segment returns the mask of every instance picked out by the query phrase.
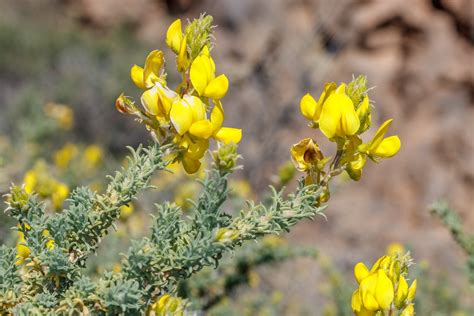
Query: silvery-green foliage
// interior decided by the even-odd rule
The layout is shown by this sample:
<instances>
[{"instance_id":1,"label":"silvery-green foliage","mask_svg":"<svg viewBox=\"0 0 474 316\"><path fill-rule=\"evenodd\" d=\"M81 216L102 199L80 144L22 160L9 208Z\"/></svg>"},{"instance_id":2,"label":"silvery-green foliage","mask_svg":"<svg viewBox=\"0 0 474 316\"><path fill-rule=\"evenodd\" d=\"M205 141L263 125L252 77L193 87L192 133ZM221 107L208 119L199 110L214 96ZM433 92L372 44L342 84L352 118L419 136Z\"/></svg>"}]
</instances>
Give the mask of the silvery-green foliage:
<instances>
[{"instance_id":1,"label":"silvery-green foliage","mask_svg":"<svg viewBox=\"0 0 474 316\"><path fill-rule=\"evenodd\" d=\"M4 246L0 248L0 313L70 315L86 313L103 315L120 314L132 315L145 313L148 306L164 293L176 295L179 283L206 267L216 267L225 253L232 252L245 241L254 240L266 234L277 234L287 231L300 220L314 217L323 210L317 202L320 193L317 187L300 184L295 192L286 197L272 189L271 203L267 205L251 202L234 217L222 207L228 195L227 180L233 170L220 169L217 165L208 171L202 183L203 191L194 203L190 214L183 216L181 209L174 204L165 202L156 206L150 235L132 242L131 247L122 259L120 272L106 272L98 280L92 280L83 274L88 256L95 252L101 240L105 237L119 216L120 207L130 202L142 190L150 188L149 181L155 171L165 169L169 161L165 160L169 148L152 145L146 148L141 147L131 151L128 167L112 175L105 193L94 192L87 188L78 188L71 193L68 207L63 212L51 215L45 212L45 206L33 195L28 195L20 187L13 187L11 193L7 198L8 206L5 212L18 221L17 229L24 234L25 244L31 252L21 265L17 263L15 250Z\"/></svg>"}]
</instances>

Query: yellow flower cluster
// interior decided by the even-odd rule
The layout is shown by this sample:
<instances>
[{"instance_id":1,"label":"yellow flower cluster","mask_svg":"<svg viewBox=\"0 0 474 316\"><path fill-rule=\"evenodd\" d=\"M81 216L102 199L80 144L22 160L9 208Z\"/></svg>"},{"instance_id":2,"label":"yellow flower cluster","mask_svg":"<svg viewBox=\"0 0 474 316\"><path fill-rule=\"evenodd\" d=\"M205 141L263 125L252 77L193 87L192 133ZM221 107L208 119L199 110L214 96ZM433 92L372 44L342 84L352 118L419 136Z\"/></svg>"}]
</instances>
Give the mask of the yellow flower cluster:
<instances>
[{"instance_id":1,"label":"yellow flower cluster","mask_svg":"<svg viewBox=\"0 0 474 316\"><path fill-rule=\"evenodd\" d=\"M144 67L134 65L131 69L131 77L136 86L144 91L141 97L142 108L136 107L133 101L122 94L116 101L116 107L120 112L136 115L143 121L154 137L162 144L173 143L178 149L175 160L182 162L183 166L187 173L194 173L198 171L201 165L200 161L209 147L209 140L212 138L221 143L238 143L243 135L240 129L227 127L223 127L224 110L220 99L226 95L229 83L227 78L224 74L216 75L216 66L210 53L211 45L210 39L212 18L208 16L203 16L188 25L183 33L180 19L173 22L167 32L166 43L176 55L176 67L182 76L182 82L173 90L167 86L163 51L153 50L146 58Z\"/></svg>"},{"instance_id":2,"label":"yellow flower cluster","mask_svg":"<svg viewBox=\"0 0 474 316\"><path fill-rule=\"evenodd\" d=\"M402 145L398 136L385 137L393 119L386 120L380 127L370 141L364 143L361 138L361 134L368 130L371 124L371 107L366 85L366 76L360 76L347 84L343 83L338 86L333 82L325 84L324 88L317 101L309 94L302 97L300 104L301 111L304 117L310 121L310 126L319 129L325 137L337 144L337 152L330 165L329 170L325 170L327 164L332 158L324 156L317 143L313 139L307 138L294 145L291 149L292 160L298 170L307 173L306 182L326 185L330 177L345 170L353 180L359 180L368 157L375 162L379 162L383 158L393 157L399 150Z\"/></svg>"},{"instance_id":3,"label":"yellow flower cluster","mask_svg":"<svg viewBox=\"0 0 474 316\"><path fill-rule=\"evenodd\" d=\"M38 161L32 169L26 172L24 176L24 180L25 190L28 194L35 192L39 194L41 198L50 198L53 206L56 210L60 210L64 201L69 195L69 188L66 184L59 181L52 176L48 173L46 164L42 161Z\"/></svg>"},{"instance_id":4,"label":"yellow flower cluster","mask_svg":"<svg viewBox=\"0 0 474 316\"><path fill-rule=\"evenodd\" d=\"M150 316L162 316L173 315L178 316L184 314L185 302L181 299L177 297L174 297L168 294L165 294L159 298L156 302L149 306L148 310L146 314Z\"/></svg>"},{"instance_id":5,"label":"yellow flower cluster","mask_svg":"<svg viewBox=\"0 0 474 316\"><path fill-rule=\"evenodd\" d=\"M409 252L403 255L399 248L397 249L393 248L390 254L383 256L376 261L370 270L361 262L355 265L354 270L355 278L359 285L358 289L352 294L352 308L356 315L362 316L381 315L393 315L410 316L414 315L414 307L413 302L417 284L415 279L409 287L407 280L408 269L411 263Z\"/></svg>"}]
</instances>

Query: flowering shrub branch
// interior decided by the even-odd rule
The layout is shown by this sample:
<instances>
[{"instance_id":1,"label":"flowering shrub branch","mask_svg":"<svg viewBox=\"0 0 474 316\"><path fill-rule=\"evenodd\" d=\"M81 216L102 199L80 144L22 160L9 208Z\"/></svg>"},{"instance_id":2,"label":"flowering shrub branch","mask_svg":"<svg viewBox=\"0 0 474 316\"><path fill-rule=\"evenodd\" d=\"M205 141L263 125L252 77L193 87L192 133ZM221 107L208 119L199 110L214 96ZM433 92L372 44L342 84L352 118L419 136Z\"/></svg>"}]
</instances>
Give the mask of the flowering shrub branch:
<instances>
[{"instance_id":1,"label":"flowering shrub branch","mask_svg":"<svg viewBox=\"0 0 474 316\"><path fill-rule=\"evenodd\" d=\"M392 120L385 121L370 141L363 142L361 136L371 125L371 111L365 77L361 76L346 84L327 83L318 101L306 94L301 101L301 110L313 129L318 129L337 146L333 156L324 156L315 140L307 138L292 147L291 154L296 168L305 173L294 192L284 196L283 191L272 188L269 204L250 202L236 215L224 208L229 193L228 178L238 167L237 143L242 139L242 130L224 126L224 108L221 100L227 93L229 82L224 74L217 75L216 66L212 57L212 17L203 15L183 28L179 19L172 23L167 32L166 43L176 56L176 68L183 80L173 89L168 86L163 52L155 50L148 54L143 67L134 64L130 70L131 79L142 92L139 107L132 98L121 94L115 104L118 111L135 116L149 131L156 144L131 150L128 166L110 177L105 193L99 194L86 187L74 189L68 199L69 207L59 213L47 213L45 204L38 201L32 188L13 186L7 198L7 213L19 222L16 228L21 238L16 250L4 246L0 247L0 313L28 314L177 315L184 313L187 301L177 297L179 283L206 267L217 267L224 254L231 253L246 241L285 232L302 220L321 215L330 196L329 182L344 171L354 180L360 179L367 157L376 162L396 154L401 146L398 136L384 137ZM180 163L188 174L201 170L203 159L211 144L215 140L216 148L211 154L213 162L202 183L202 194L192 203L189 216L183 216L182 209L175 204L166 202L156 205L150 235L134 241L122 260L120 269L104 273L99 279L92 279L84 274L88 256L94 253L120 216L121 208L131 202L140 191L150 188L150 180L153 174L173 163ZM377 268L377 277L371 272L360 274L360 295L355 297L355 311L376 311L384 309L393 302L385 297L398 288L400 272L387 281L384 271ZM366 277L371 286L381 280L383 289L362 286ZM399 306L413 306L410 299Z\"/></svg>"}]
</instances>

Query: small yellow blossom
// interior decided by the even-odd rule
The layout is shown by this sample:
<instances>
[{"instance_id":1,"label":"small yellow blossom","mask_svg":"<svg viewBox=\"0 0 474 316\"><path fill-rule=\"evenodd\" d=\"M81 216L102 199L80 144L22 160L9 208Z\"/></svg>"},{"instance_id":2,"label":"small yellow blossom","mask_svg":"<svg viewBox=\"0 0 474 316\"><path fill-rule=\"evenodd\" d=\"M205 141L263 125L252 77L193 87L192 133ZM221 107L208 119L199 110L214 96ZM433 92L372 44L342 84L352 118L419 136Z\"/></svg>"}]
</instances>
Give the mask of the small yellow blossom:
<instances>
[{"instance_id":1,"label":"small yellow blossom","mask_svg":"<svg viewBox=\"0 0 474 316\"><path fill-rule=\"evenodd\" d=\"M54 160L55 164L58 168L63 170L67 168L72 159L77 155L78 150L75 144L68 143L54 153Z\"/></svg>"},{"instance_id":2,"label":"small yellow blossom","mask_svg":"<svg viewBox=\"0 0 474 316\"><path fill-rule=\"evenodd\" d=\"M51 194L51 199L53 206L56 210L60 209L63 203L69 195L69 188L66 184L58 182L55 186L53 191Z\"/></svg>"},{"instance_id":3,"label":"small yellow blossom","mask_svg":"<svg viewBox=\"0 0 474 316\"><path fill-rule=\"evenodd\" d=\"M163 83L165 82L161 77L161 69L164 63L164 56L162 51L156 50L151 51L146 59L144 68L137 65L132 66L130 73L131 78L135 85L139 88L144 90L153 87L156 82Z\"/></svg>"},{"instance_id":4,"label":"small yellow blossom","mask_svg":"<svg viewBox=\"0 0 474 316\"><path fill-rule=\"evenodd\" d=\"M401 311L409 307L412 303L416 289L416 279L412 284L412 296L406 280L406 275L410 262L408 254L402 256L398 251L394 254L383 256L376 261L370 270L362 263L356 264L354 268L354 275L356 280L359 285L358 289L353 292L351 306L356 315L374 315L378 312L385 314L386 311L396 309Z\"/></svg>"},{"instance_id":5,"label":"small yellow blossom","mask_svg":"<svg viewBox=\"0 0 474 316\"><path fill-rule=\"evenodd\" d=\"M103 159L104 154L102 149L99 145L95 144L91 144L93 145L88 145L84 150L83 157L83 161L86 167L89 168L94 168L98 166L101 162Z\"/></svg>"},{"instance_id":6,"label":"small yellow blossom","mask_svg":"<svg viewBox=\"0 0 474 316\"><path fill-rule=\"evenodd\" d=\"M190 71L190 78L193 85L199 95L215 99L221 99L227 92L229 83L227 77L223 74L216 77L215 74L215 63L210 55L208 47L205 46L202 53L192 63Z\"/></svg>"},{"instance_id":7,"label":"small yellow blossom","mask_svg":"<svg viewBox=\"0 0 474 316\"><path fill-rule=\"evenodd\" d=\"M391 118L382 124L375 134L373 138L369 143L358 146L360 151L366 153L369 157L375 161L379 161L380 158L388 158L394 156L399 150L401 146L400 140L398 136L392 136L385 138L384 137L393 121Z\"/></svg>"},{"instance_id":8,"label":"small yellow blossom","mask_svg":"<svg viewBox=\"0 0 474 316\"><path fill-rule=\"evenodd\" d=\"M354 105L350 97L345 94L345 85L342 84L326 99L323 105L319 121L319 125L320 129L325 136L330 139L337 137L344 137L354 135L358 130L360 125L360 121L355 109Z\"/></svg>"},{"instance_id":9,"label":"small yellow blossom","mask_svg":"<svg viewBox=\"0 0 474 316\"><path fill-rule=\"evenodd\" d=\"M387 255L393 255L398 253L401 254L405 253L405 248L402 244L397 242L392 242L394 243L389 244L386 251Z\"/></svg>"},{"instance_id":10,"label":"small yellow blossom","mask_svg":"<svg viewBox=\"0 0 474 316\"><path fill-rule=\"evenodd\" d=\"M133 214L135 209L133 205L134 204L129 203L129 204L124 205L120 207L120 219L122 220L126 220Z\"/></svg>"}]
</instances>

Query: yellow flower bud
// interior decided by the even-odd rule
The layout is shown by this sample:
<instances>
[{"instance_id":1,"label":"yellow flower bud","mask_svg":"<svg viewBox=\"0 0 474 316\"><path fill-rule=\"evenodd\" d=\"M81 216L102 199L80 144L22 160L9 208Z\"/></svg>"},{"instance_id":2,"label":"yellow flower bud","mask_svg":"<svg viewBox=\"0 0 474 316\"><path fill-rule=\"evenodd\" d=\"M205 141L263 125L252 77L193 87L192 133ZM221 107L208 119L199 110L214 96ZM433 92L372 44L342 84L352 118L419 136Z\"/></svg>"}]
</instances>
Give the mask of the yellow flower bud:
<instances>
[{"instance_id":1,"label":"yellow flower bud","mask_svg":"<svg viewBox=\"0 0 474 316\"><path fill-rule=\"evenodd\" d=\"M403 305L408 294L408 284L406 280L403 276L400 276L398 282L398 286L395 299L395 305L398 307L396 308L401 308Z\"/></svg>"},{"instance_id":2,"label":"yellow flower bud","mask_svg":"<svg viewBox=\"0 0 474 316\"><path fill-rule=\"evenodd\" d=\"M166 43L171 50L177 54L179 54L182 45L181 45L183 37L182 28L180 19L177 19L172 23L168 29L166 37Z\"/></svg>"}]
</instances>

